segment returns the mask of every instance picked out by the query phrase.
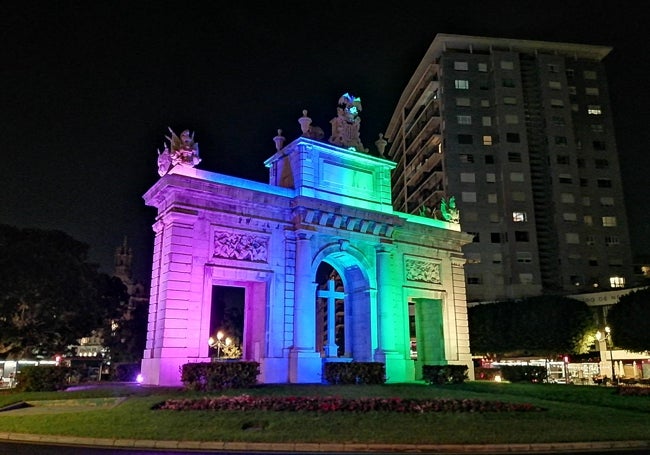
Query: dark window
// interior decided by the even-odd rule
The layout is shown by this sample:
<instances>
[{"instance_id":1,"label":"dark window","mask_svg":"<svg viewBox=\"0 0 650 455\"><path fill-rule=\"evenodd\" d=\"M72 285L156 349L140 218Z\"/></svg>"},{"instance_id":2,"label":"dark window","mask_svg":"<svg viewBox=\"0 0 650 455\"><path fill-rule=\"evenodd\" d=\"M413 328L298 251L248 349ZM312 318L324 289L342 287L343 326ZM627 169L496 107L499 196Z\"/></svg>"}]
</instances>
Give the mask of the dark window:
<instances>
[{"instance_id":1,"label":"dark window","mask_svg":"<svg viewBox=\"0 0 650 455\"><path fill-rule=\"evenodd\" d=\"M518 242L529 242L529 232L527 231L515 231L515 241Z\"/></svg>"},{"instance_id":2,"label":"dark window","mask_svg":"<svg viewBox=\"0 0 650 455\"><path fill-rule=\"evenodd\" d=\"M473 235L473 243L479 243L480 241L480 234L477 232L468 232L468 234Z\"/></svg>"},{"instance_id":3,"label":"dark window","mask_svg":"<svg viewBox=\"0 0 650 455\"><path fill-rule=\"evenodd\" d=\"M510 143L519 143L520 141L520 135L517 133L506 133L506 141Z\"/></svg>"},{"instance_id":4,"label":"dark window","mask_svg":"<svg viewBox=\"0 0 650 455\"><path fill-rule=\"evenodd\" d=\"M501 234L499 233L493 233L495 232L491 233L491 243L501 243Z\"/></svg>"},{"instance_id":5,"label":"dark window","mask_svg":"<svg viewBox=\"0 0 650 455\"><path fill-rule=\"evenodd\" d=\"M515 81L512 79L503 79L502 82L502 86L508 88L515 88Z\"/></svg>"},{"instance_id":6,"label":"dark window","mask_svg":"<svg viewBox=\"0 0 650 455\"><path fill-rule=\"evenodd\" d=\"M604 141L593 141L593 146L594 150L597 150L602 151L606 150L606 145Z\"/></svg>"},{"instance_id":7,"label":"dark window","mask_svg":"<svg viewBox=\"0 0 650 455\"><path fill-rule=\"evenodd\" d=\"M612 181L609 179L597 179L597 186L600 188L611 188L612 186Z\"/></svg>"},{"instance_id":8,"label":"dark window","mask_svg":"<svg viewBox=\"0 0 650 455\"><path fill-rule=\"evenodd\" d=\"M555 143L556 145L565 146L568 144L567 138L563 136L555 136Z\"/></svg>"},{"instance_id":9,"label":"dark window","mask_svg":"<svg viewBox=\"0 0 650 455\"><path fill-rule=\"evenodd\" d=\"M558 155L557 158L557 164L569 165L570 163L570 157L567 155Z\"/></svg>"},{"instance_id":10,"label":"dark window","mask_svg":"<svg viewBox=\"0 0 650 455\"><path fill-rule=\"evenodd\" d=\"M468 134L459 134L457 137L459 145L460 144L472 144L473 142L473 136Z\"/></svg>"},{"instance_id":11,"label":"dark window","mask_svg":"<svg viewBox=\"0 0 650 455\"><path fill-rule=\"evenodd\" d=\"M515 152L509 152L508 155L508 161L511 162L522 162L522 158L521 153Z\"/></svg>"},{"instance_id":12,"label":"dark window","mask_svg":"<svg viewBox=\"0 0 650 455\"><path fill-rule=\"evenodd\" d=\"M606 159L595 159L595 165L596 169L607 169L609 166L608 160Z\"/></svg>"},{"instance_id":13,"label":"dark window","mask_svg":"<svg viewBox=\"0 0 650 455\"><path fill-rule=\"evenodd\" d=\"M584 178L580 178L580 186L583 187L588 187L588 179Z\"/></svg>"},{"instance_id":14,"label":"dark window","mask_svg":"<svg viewBox=\"0 0 650 455\"><path fill-rule=\"evenodd\" d=\"M582 158L578 158L576 161L577 167L580 168L584 168L586 167L586 163L584 159Z\"/></svg>"},{"instance_id":15,"label":"dark window","mask_svg":"<svg viewBox=\"0 0 650 455\"><path fill-rule=\"evenodd\" d=\"M459 156L461 163L474 163L474 156L471 154L460 154Z\"/></svg>"},{"instance_id":16,"label":"dark window","mask_svg":"<svg viewBox=\"0 0 650 455\"><path fill-rule=\"evenodd\" d=\"M467 279L467 284L481 284L482 282L481 278L480 277L472 276L468 276Z\"/></svg>"},{"instance_id":17,"label":"dark window","mask_svg":"<svg viewBox=\"0 0 650 455\"><path fill-rule=\"evenodd\" d=\"M485 164L493 164L495 163L494 156L495 155L487 154L489 155L485 155Z\"/></svg>"}]
</instances>

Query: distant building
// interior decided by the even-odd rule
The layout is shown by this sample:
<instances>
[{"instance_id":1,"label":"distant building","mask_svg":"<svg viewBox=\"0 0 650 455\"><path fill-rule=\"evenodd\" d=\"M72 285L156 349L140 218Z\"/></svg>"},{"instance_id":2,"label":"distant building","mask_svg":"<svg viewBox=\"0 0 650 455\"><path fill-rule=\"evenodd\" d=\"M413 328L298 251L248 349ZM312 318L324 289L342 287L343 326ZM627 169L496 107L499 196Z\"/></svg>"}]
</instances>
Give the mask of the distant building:
<instances>
[{"instance_id":1,"label":"distant building","mask_svg":"<svg viewBox=\"0 0 650 455\"><path fill-rule=\"evenodd\" d=\"M467 302L490 301L538 295L545 293L570 294L621 289L634 285L633 266L608 87L603 61L612 48L601 46L438 34L404 90L385 134L389 144L385 157L398 163L391 179L395 210L450 220L452 215L458 218L462 231L472 234L475 241L463 247L467 262L466 266ZM450 202L455 203L455 213L449 214Z\"/></svg>"}]
</instances>

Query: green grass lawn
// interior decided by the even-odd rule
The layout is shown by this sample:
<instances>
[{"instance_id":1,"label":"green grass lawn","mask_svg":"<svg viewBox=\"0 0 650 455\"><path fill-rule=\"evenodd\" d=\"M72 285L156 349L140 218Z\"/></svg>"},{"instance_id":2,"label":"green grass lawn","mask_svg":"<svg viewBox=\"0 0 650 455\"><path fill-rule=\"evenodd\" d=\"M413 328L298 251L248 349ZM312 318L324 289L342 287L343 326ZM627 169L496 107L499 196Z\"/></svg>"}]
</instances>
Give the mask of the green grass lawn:
<instances>
[{"instance_id":1,"label":"green grass lawn","mask_svg":"<svg viewBox=\"0 0 650 455\"><path fill-rule=\"evenodd\" d=\"M396 384L351 386L313 385L265 385L249 389L230 390L209 394L170 388L123 386L76 391L31 393L3 392L0 396L0 407L23 401L37 404L41 400L73 400L97 402L99 398L124 397L112 406L90 406L81 411L75 406L76 412L58 412L28 413L0 412L0 432L43 434L101 438L215 441L342 443L346 442L408 444L481 444L650 440L650 397L618 396L615 388L551 384L516 384L473 381L458 385L431 386L423 384ZM232 395L306 396L434 398L467 398L532 404L544 408L542 412L454 413L404 414L393 412L350 413L346 412L208 411L164 411L151 408L169 398Z\"/></svg>"}]
</instances>

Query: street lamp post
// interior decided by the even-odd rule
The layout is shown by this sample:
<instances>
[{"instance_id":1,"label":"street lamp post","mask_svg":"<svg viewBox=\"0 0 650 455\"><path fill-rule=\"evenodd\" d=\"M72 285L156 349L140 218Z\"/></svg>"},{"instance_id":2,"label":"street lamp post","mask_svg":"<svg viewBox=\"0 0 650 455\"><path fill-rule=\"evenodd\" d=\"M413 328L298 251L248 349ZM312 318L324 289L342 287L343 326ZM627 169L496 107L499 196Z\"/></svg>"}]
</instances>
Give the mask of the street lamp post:
<instances>
[{"instance_id":1,"label":"street lamp post","mask_svg":"<svg viewBox=\"0 0 650 455\"><path fill-rule=\"evenodd\" d=\"M221 355L222 350L226 347L231 346L232 342L231 338L226 337L224 341L224 334L222 331L218 331L216 335L216 339L212 336L208 339L208 343L211 348L216 348L217 352L216 359L219 360Z\"/></svg>"},{"instance_id":2,"label":"street lamp post","mask_svg":"<svg viewBox=\"0 0 650 455\"><path fill-rule=\"evenodd\" d=\"M609 326L604 327L604 334L598 330L596 333L596 339L600 342L602 339L605 343L605 348L609 351L610 357L611 368L612 376L612 384L616 384L616 380L615 367L613 357L611 337L611 330ZM609 344L607 343L609 339Z\"/></svg>"}]
</instances>

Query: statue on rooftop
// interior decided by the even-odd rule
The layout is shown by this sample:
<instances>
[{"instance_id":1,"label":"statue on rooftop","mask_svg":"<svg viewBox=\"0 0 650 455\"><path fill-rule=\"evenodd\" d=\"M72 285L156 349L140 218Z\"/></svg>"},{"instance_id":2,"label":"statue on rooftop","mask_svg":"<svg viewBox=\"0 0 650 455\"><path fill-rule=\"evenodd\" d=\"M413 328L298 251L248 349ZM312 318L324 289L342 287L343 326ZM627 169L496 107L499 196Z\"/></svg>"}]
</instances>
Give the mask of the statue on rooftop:
<instances>
[{"instance_id":1,"label":"statue on rooftop","mask_svg":"<svg viewBox=\"0 0 650 455\"><path fill-rule=\"evenodd\" d=\"M184 130L179 137L174 132L171 128L168 128L171 133L171 137L165 136L169 142L169 146L165 143L162 154L158 149L158 172L161 177L170 171L170 169L177 165L181 165L193 167L199 164L201 160L199 156L198 144L194 140L194 134L188 130Z\"/></svg>"},{"instance_id":2,"label":"statue on rooftop","mask_svg":"<svg viewBox=\"0 0 650 455\"><path fill-rule=\"evenodd\" d=\"M362 109L361 104L361 99L353 96L348 93L346 93L340 97L337 108L337 116L330 121L332 128L332 133L329 142L333 144L353 150L363 152L367 151L361 142L359 134L361 121L359 114Z\"/></svg>"},{"instance_id":3,"label":"statue on rooftop","mask_svg":"<svg viewBox=\"0 0 650 455\"><path fill-rule=\"evenodd\" d=\"M443 197L440 203L440 210L442 214L444 220L453 223L459 223L459 211L456 205L454 196L451 196L448 201Z\"/></svg>"}]
</instances>

